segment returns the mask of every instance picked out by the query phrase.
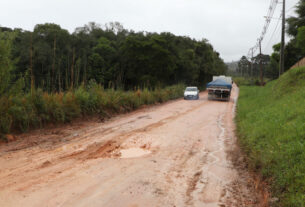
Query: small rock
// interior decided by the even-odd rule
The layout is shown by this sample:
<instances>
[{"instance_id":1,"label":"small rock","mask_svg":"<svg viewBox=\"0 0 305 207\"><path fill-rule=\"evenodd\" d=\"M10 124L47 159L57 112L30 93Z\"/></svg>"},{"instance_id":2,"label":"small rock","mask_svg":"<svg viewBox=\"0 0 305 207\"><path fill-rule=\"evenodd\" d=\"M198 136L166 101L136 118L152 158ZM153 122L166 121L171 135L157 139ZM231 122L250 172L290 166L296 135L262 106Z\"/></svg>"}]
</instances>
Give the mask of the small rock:
<instances>
[{"instance_id":1,"label":"small rock","mask_svg":"<svg viewBox=\"0 0 305 207\"><path fill-rule=\"evenodd\" d=\"M269 200L271 201L269 202L274 203L279 201L279 198L275 197L274 197Z\"/></svg>"},{"instance_id":2,"label":"small rock","mask_svg":"<svg viewBox=\"0 0 305 207\"><path fill-rule=\"evenodd\" d=\"M52 164L48 159L46 162L45 160L44 164L43 162L41 166L43 168L47 167Z\"/></svg>"}]
</instances>

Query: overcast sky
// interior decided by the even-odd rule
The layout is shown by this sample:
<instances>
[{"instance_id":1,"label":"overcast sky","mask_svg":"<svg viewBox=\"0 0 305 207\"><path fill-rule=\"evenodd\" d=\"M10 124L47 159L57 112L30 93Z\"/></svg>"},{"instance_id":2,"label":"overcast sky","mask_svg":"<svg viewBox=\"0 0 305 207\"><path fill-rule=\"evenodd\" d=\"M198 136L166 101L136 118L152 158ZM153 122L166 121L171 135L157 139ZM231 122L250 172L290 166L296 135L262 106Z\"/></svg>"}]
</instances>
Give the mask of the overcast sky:
<instances>
[{"instance_id":1,"label":"overcast sky","mask_svg":"<svg viewBox=\"0 0 305 207\"><path fill-rule=\"evenodd\" d=\"M102 24L114 21L122 23L125 28L137 31L162 32L166 31L178 35L189 36L199 40L203 38L208 39L224 60L227 61L238 60L242 55L246 55L250 47L254 46L262 31L265 20L264 17L267 13L271 0L25 0L0 0L0 25L13 28L22 28L28 30L33 30L34 26L39 23L55 23L61 25L61 27L73 32L76 27L82 26L91 21ZM272 20L272 22L262 46L263 52L267 54L271 53L273 44L279 42L280 38L280 25L276 28L277 20ZM299 0L287 0L287 4L288 16L293 14L293 9L291 9ZM282 4L279 4L274 17L279 17ZM271 37L274 31L273 39Z\"/></svg>"}]
</instances>

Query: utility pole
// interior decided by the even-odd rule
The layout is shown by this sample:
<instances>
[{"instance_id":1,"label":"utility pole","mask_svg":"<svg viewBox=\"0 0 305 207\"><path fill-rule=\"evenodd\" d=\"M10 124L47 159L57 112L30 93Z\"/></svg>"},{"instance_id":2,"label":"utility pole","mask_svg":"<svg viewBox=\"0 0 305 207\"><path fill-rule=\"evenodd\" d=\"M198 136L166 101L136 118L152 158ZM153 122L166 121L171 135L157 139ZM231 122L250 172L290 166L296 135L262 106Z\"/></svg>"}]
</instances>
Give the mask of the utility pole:
<instances>
[{"instance_id":1,"label":"utility pole","mask_svg":"<svg viewBox=\"0 0 305 207\"><path fill-rule=\"evenodd\" d=\"M71 67L71 90L73 90L74 86L74 71L75 57L75 48L73 48L72 64Z\"/></svg>"},{"instance_id":2,"label":"utility pole","mask_svg":"<svg viewBox=\"0 0 305 207\"><path fill-rule=\"evenodd\" d=\"M287 0L283 0L283 4L282 19L282 29L281 44L280 59L280 63L279 76L284 73L284 56L285 40L285 11L286 3L285 1Z\"/></svg>"},{"instance_id":3,"label":"utility pole","mask_svg":"<svg viewBox=\"0 0 305 207\"><path fill-rule=\"evenodd\" d=\"M261 43L262 39L261 38L259 42L260 54L260 85L263 86L263 73L262 60L262 56Z\"/></svg>"},{"instance_id":4,"label":"utility pole","mask_svg":"<svg viewBox=\"0 0 305 207\"><path fill-rule=\"evenodd\" d=\"M34 88L34 80L33 65L33 36L32 34L34 33L30 32L30 66L31 82L31 94L33 94Z\"/></svg>"},{"instance_id":5,"label":"utility pole","mask_svg":"<svg viewBox=\"0 0 305 207\"><path fill-rule=\"evenodd\" d=\"M254 48L252 48L251 51L251 80L253 77L253 56Z\"/></svg>"},{"instance_id":6,"label":"utility pole","mask_svg":"<svg viewBox=\"0 0 305 207\"><path fill-rule=\"evenodd\" d=\"M53 57L52 70L51 85L51 91L54 92L54 88L56 88L55 85L55 79L56 81L55 74L55 69L56 53L56 33L54 37L53 48Z\"/></svg>"}]
</instances>

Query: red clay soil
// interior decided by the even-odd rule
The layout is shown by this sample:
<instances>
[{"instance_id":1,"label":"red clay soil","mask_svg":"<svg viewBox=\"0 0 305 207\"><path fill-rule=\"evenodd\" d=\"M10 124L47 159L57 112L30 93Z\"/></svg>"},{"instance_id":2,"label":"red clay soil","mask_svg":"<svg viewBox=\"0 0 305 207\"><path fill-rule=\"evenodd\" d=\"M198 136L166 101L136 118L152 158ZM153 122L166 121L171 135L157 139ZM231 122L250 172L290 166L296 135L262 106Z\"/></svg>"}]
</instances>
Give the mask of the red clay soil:
<instances>
[{"instance_id":1,"label":"red clay soil","mask_svg":"<svg viewBox=\"0 0 305 207\"><path fill-rule=\"evenodd\" d=\"M234 86L231 102L207 101L207 93L201 93L200 100L196 101L186 101L181 99L157 106L149 107L127 114L115 117L104 123L89 121L53 129L37 130L30 133L19 135L16 141L0 146L0 206L91 206L125 206L129 207L142 206L205 206L209 207L254 206L262 206L260 194L256 190L254 181L245 168L235 162L242 157L236 144L236 138L234 134L234 121L235 105L238 95L238 89Z\"/></svg>"}]
</instances>

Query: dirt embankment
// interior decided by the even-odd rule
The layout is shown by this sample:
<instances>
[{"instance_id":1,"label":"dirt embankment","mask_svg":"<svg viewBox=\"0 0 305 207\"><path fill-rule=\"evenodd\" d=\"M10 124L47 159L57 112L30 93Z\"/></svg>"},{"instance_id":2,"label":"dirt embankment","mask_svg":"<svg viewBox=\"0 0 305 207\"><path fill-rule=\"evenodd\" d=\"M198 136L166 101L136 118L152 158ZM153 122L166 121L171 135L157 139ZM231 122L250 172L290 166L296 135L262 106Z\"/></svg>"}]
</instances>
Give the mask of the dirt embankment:
<instances>
[{"instance_id":1,"label":"dirt embankment","mask_svg":"<svg viewBox=\"0 0 305 207\"><path fill-rule=\"evenodd\" d=\"M261 206L260 197L256 190L251 177L243 167L238 167L231 161L238 159L236 147L233 118L236 99L238 95L237 87L234 87L231 102L219 102L207 101L207 93L202 93L199 101L176 100L162 105L139 110L132 113L116 117L104 123L87 122L50 130L40 130L27 134L21 139L15 142L0 146L0 206L173 206Z\"/></svg>"}]
</instances>

